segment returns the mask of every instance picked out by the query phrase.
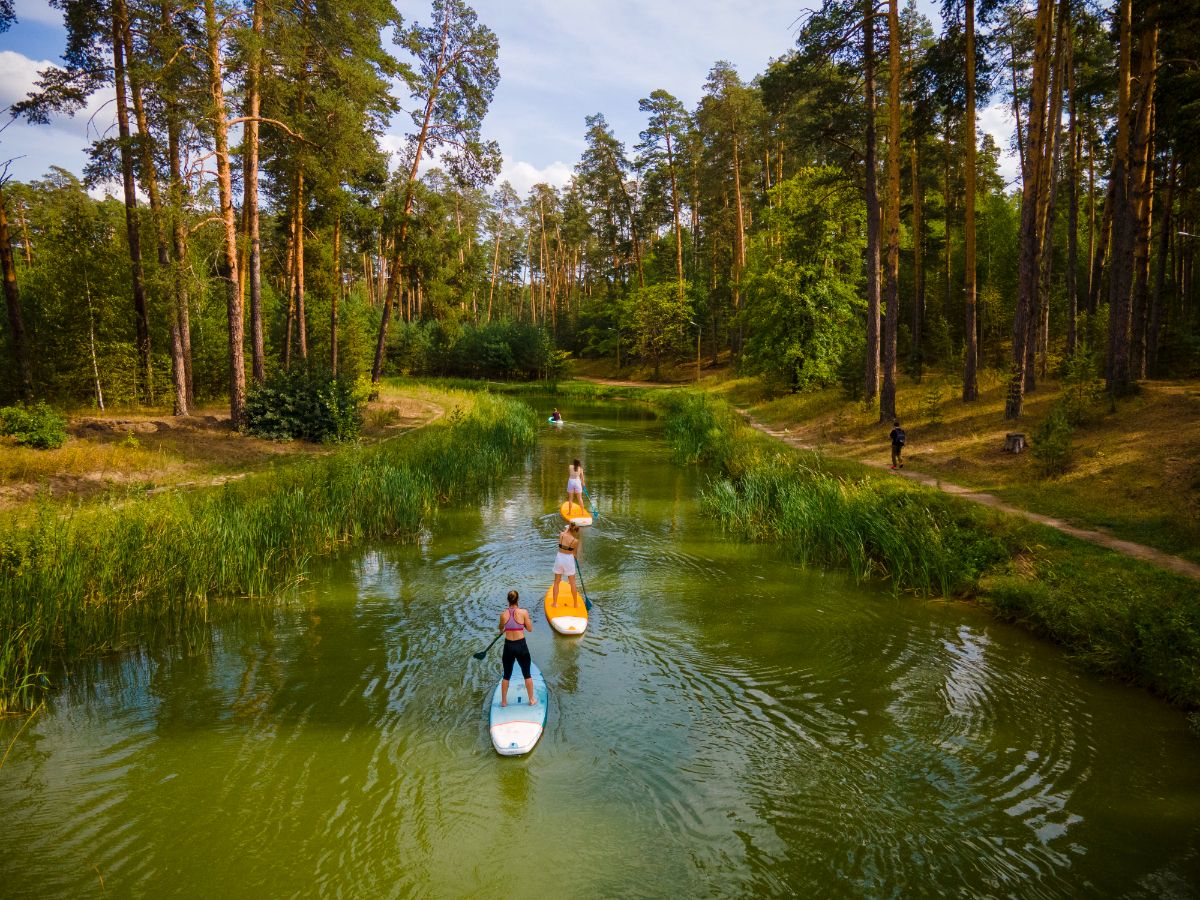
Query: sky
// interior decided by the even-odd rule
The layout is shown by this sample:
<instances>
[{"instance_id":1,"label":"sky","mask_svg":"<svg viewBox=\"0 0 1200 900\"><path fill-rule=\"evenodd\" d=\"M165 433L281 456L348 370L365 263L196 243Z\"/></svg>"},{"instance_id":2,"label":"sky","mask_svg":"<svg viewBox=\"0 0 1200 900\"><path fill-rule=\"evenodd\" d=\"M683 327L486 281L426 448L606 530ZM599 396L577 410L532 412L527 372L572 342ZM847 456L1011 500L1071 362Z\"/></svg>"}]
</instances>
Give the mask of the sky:
<instances>
[{"instance_id":1,"label":"sky","mask_svg":"<svg viewBox=\"0 0 1200 900\"><path fill-rule=\"evenodd\" d=\"M479 17L499 38L501 79L484 126L484 137L499 141L504 158L501 174L522 194L540 180L560 187L567 182L584 147L584 117L601 111L631 153L645 122L637 102L659 87L675 95L690 109L696 106L708 71L716 60L729 60L748 81L793 46L798 19L816 0L651 0L473 0ZM0 134L0 160L12 159L11 174L22 181L41 177L54 165L80 173L89 141L115 127L111 90L73 118L58 117L45 127L14 122ZM16 0L18 24L0 37L0 108L20 99L31 89L38 70L58 61L66 39L60 13L43 0ZM980 111L979 129L992 133L1000 147L1008 148L1013 126L1007 107L994 105ZM428 0L397 0L406 22L427 20ZM381 144L393 150L403 144L407 116L397 116ZM1002 172L1010 182L1016 177L1016 161L1010 153L1003 161ZM920 0L919 7L937 23L933 0Z\"/></svg>"}]
</instances>

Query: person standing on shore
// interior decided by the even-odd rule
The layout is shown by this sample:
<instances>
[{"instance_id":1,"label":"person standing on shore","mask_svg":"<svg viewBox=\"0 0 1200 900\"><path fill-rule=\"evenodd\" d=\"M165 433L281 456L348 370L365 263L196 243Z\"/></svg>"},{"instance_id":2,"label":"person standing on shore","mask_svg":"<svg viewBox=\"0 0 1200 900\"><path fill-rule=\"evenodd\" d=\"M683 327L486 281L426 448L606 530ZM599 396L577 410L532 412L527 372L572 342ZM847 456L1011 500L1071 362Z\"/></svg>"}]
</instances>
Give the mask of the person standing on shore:
<instances>
[{"instance_id":1,"label":"person standing on shore","mask_svg":"<svg viewBox=\"0 0 1200 900\"><path fill-rule=\"evenodd\" d=\"M891 469L903 468L902 451L906 443L906 434L898 419L894 419L893 428L889 434L891 445Z\"/></svg>"}]
</instances>

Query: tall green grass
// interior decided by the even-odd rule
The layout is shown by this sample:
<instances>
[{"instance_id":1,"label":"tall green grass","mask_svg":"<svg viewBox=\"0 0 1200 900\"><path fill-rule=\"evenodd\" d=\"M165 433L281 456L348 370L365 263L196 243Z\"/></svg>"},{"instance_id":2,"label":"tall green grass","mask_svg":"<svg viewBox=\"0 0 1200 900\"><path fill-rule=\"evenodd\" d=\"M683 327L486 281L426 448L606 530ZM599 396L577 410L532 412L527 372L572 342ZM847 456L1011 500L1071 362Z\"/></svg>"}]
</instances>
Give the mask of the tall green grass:
<instances>
[{"instance_id":1,"label":"tall green grass","mask_svg":"<svg viewBox=\"0 0 1200 900\"><path fill-rule=\"evenodd\" d=\"M191 606L219 598L266 597L301 578L311 557L361 539L412 536L435 515L439 504L476 497L490 489L536 442L536 415L524 402L477 393L442 420L407 437L366 448L350 448L200 493L170 493L111 508L85 508L67 516L46 508L31 525L0 537L0 711L28 707L54 661L134 642L141 631L188 618Z\"/></svg>"},{"instance_id":2,"label":"tall green grass","mask_svg":"<svg viewBox=\"0 0 1200 900\"><path fill-rule=\"evenodd\" d=\"M1012 518L903 480L871 475L866 467L780 447L744 424L725 402L690 392L659 398L667 410L666 432L680 460L711 465L716 474L702 497L703 508L731 532L753 540L780 543L806 563L847 569L859 578L887 578L898 589L925 595L972 596L998 615L1058 642L1093 671L1141 684L1184 708L1200 708L1200 587L1196 582L1073 539L1048 528Z\"/></svg>"},{"instance_id":3,"label":"tall green grass","mask_svg":"<svg viewBox=\"0 0 1200 900\"><path fill-rule=\"evenodd\" d=\"M983 570L1010 556L1009 548L996 536L995 522L983 523L985 513L945 496L897 480L867 476L849 478L827 471L820 454L785 451L744 425L728 404L704 395L688 394L667 398L667 435L680 461L706 463L721 473L702 495L702 508L730 531L756 541L779 541L804 563L848 569L858 578L889 579L896 588L926 595L950 595L970 590Z\"/></svg>"}]
</instances>

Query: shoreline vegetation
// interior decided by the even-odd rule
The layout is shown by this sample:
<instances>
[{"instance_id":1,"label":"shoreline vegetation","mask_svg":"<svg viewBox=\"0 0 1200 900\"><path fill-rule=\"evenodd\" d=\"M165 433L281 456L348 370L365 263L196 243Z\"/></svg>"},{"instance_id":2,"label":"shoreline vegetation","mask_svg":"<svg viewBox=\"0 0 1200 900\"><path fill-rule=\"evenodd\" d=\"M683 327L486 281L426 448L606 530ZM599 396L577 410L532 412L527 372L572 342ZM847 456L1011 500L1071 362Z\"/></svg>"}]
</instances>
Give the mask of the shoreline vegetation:
<instances>
[{"instance_id":1,"label":"shoreline vegetation","mask_svg":"<svg viewBox=\"0 0 1200 900\"><path fill-rule=\"evenodd\" d=\"M24 527L9 529L0 539L0 713L28 709L49 684L53 667L80 656L138 645L141 633L153 626L178 633L194 610L205 614L209 603L271 596L302 579L310 559L357 540L413 536L435 515L439 506L487 492L535 443L537 429L535 412L521 401L479 393L449 392L447 415L404 439L343 448L203 491L170 493L127 500L113 506L93 504L72 509L46 504Z\"/></svg>"}]
</instances>

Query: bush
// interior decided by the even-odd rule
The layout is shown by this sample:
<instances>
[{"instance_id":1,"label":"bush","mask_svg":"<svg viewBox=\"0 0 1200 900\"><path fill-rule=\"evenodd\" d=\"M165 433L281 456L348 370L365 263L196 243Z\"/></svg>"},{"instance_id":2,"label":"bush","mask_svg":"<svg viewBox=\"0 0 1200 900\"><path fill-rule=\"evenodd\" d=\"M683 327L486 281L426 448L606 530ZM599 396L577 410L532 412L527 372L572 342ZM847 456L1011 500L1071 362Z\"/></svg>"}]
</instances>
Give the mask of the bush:
<instances>
[{"instance_id":1,"label":"bush","mask_svg":"<svg viewBox=\"0 0 1200 900\"><path fill-rule=\"evenodd\" d=\"M1031 447L1031 451L1043 475L1051 476L1063 473L1069 468L1073 460L1073 447L1072 440L1073 428L1062 405L1058 405L1034 433Z\"/></svg>"},{"instance_id":2,"label":"bush","mask_svg":"<svg viewBox=\"0 0 1200 900\"><path fill-rule=\"evenodd\" d=\"M1059 404L1068 423L1072 426L1078 426L1088 421L1104 394L1103 383L1096 375L1096 363L1089 353L1081 350L1065 359L1063 366L1063 394Z\"/></svg>"},{"instance_id":3,"label":"bush","mask_svg":"<svg viewBox=\"0 0 1200 900\"><path fill-rule=\"evenodd\" d=\"M250 391L247 398L245 414L246 433L274 440L301 439L321 443L341 443L356 440L362 427L361 407L366 395L351 382L333 377L330 373L299 369L273 375L265 384Z\"/></svg>"},{"instance_id":4,"label":"bush","mask_svg":"<svg viewBox=\"0 0 1200 900\"><path fill-rule=\"evenodd\" d=\"M62 446L67 438L66 419L46 404L40 401L36 405L25 407L16 405L0 409L0 434L13 436L18 444L40 449L56 449Z\"/></svg>"},{"instance_id":5,"label":"bush","mask_svg":"<svg viewBox=\"0 0 1200 900\"><path fill-rule=\"evenodd\" d=\"M547 330L533 324L510 320L500 320L479 325L437 321L397 324L390 337L390 371L417 376L456 376L468 378L530 380L541 378L554 380L565 372L565 355L556 350L552 336Z\"/></svg>"},{"instance_id":6,"label":"bush","mask_svg":"<svg viewBox=\"0 0 1200 900\"><path fill-rule=\"evenodd\" d=\"M930 427L937 427L943 423L942 412L942 406L944 399L943 386L939 384L929 386L924 395L920 405L921 412Z\"/></svg>"}]
</instances>

